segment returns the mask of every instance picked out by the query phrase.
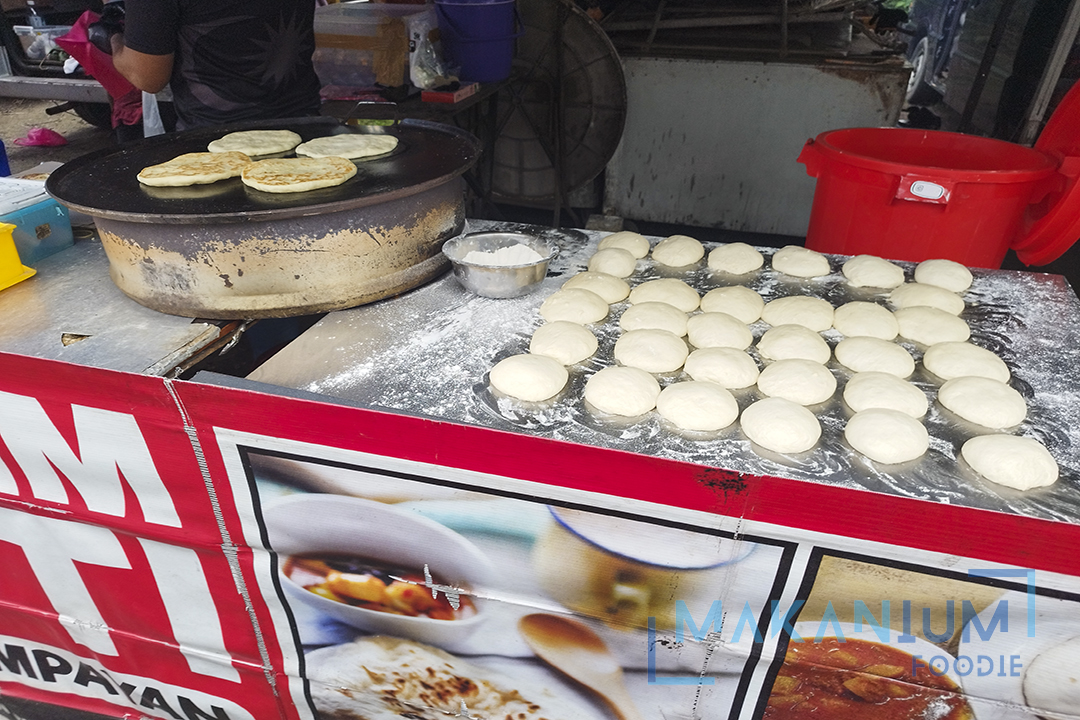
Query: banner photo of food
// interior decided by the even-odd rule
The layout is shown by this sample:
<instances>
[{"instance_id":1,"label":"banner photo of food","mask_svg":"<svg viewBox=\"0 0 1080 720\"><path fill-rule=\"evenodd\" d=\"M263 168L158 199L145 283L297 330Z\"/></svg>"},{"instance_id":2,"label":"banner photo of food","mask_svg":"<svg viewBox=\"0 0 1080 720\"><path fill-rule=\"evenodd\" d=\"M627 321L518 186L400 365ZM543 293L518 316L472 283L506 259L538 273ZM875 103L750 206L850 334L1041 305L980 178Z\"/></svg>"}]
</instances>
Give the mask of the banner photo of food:
<instances>
[{"instance_id":1,"label":"banner photo of food","mask_svg":"<svg viewBox=\"0 0 1080 720\"><path fill-rule=\"evenodd\" d=\"M546 500L457 487L360 468L245 450L245 464L259 499L266 540L277 556L277 583L294 622L315 711L320 717L347 720L405 716L427 720L452 716L524 720L737 717L749 673L765 655L772 598L787 582L795 545L622 514L607 513Z\"/></svg>"},{"instance_id":2,"label":"banner photo of food","mask_svg":"<svg viewBox=\"0 0 1080 720\"><path fill-rule=\"evenodd\" d=\"M784 661L774 664L772 681L758 704L764 718L794 720L821 718L974 720L1048 720L1075 716L1080 691L1075 680L1080 659L1080 596L1039 588L1035 571L1007 568L970 569L966 572L946 572L849 556L818 553L808 573L814 582L794 622Z\"/></svg>"}]
</instances>

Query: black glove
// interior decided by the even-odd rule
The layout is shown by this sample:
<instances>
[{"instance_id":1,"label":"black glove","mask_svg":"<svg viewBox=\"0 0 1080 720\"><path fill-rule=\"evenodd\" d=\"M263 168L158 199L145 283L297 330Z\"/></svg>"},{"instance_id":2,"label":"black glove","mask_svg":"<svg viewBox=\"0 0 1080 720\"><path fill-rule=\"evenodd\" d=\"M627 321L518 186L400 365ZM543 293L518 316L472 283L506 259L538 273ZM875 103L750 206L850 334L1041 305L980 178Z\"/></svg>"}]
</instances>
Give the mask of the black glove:
<instances>
[{"instance_id":1,"label":"black glove","mask_svg":"<svg viewBox=\"0 0 1080 720\"><path fill-rule=\"evenodd\" d=\"M124 32L125 9L123 0L118 0L105 4L99 20L88 25L87 30L88 40L96 47L107 54L112 54L111 36Z\"/></svg>"}]
</instances>

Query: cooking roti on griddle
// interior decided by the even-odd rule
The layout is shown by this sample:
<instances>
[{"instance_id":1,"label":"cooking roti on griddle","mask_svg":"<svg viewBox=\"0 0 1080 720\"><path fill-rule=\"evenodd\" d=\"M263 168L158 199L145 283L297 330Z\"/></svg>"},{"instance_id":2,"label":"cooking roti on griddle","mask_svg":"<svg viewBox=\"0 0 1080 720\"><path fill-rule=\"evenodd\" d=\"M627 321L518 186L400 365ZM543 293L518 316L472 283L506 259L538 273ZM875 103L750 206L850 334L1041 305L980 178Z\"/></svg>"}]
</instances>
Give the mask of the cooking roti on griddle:
<instances>
[{"instance_id":1,"label":"cooking roti on griddle","mask_svg":"<svg viewBox=\"0 0 1080 720\"><path fill-rule=\"evenodd\" d=\"M296 155L316 158L334 156L350 159L354 159L382 155L392 151L398 144L398 139L392 135L384 134L352 133L345 133L316 138L312 140L301 144L296 147Z\"/></svg>"},{"instance_id":2,"label":"cooking roti on griddle","mask_svg":"<svg viewBox=\"0 0 1080 720\"><path fill-rule=\"evenodd\" d=\"M300 157L262 160L254 162L245 167L240 177L244 184L261 191L273 193L293 193L340 185L357 173L356 166L350 161L340 157L310 158Z\"/></svg>"},{"instance_id":3,"label":"cooking roti on griddle","mask_svg":"<svg viewBox=\"0 0 1080 720\"><path fill-rule=\"evenodd\" d=\"M233 151L243 153L249 156L266 156L291 150L299 144L302 139L300 135L290 130L250 130L230 133L208 144L207 150L216 153Z\"/></svg>"},{"instance_id":4,"label":"cooking roti on griddle","mask_svg":"<svg viewBox=\"0 0 1080 720\"><path fill-rule=\"evenodd\" d=\"M178 187L213 183L225 179L241 175L241 171L252 162L246 154L238 152L213 153L209 152L186 153L164 163L146 167L138 173L138 180L145 185L159 187Z\"/></svg>"}]
</instances>

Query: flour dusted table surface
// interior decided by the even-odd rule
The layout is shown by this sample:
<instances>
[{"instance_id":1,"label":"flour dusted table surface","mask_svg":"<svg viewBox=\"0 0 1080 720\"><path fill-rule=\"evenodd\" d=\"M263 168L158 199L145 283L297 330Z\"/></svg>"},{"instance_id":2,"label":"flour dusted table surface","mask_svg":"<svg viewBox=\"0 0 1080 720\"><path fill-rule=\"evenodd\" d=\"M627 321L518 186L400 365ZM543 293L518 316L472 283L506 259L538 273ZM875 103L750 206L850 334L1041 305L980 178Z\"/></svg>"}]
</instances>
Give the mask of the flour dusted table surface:
<instances>
[{"instance_id":1,"label":"flour dusted table surface","mask_svg":"<svg viewBox=\"0 0 1080 720\"><path fill-rule=\"evenodd\" d=\"M627 303L613 304L607 322L595 327L601 345L594 358L572 368L568 388L551 402L529 406L491 394L486 375L492 365L508 355L527 351L530 335L542 322L537 311L542 301L584 266L604 233L543 230L563 248L540 289L532 295L503 301L470 295L449 275L397 298L328 315L251 375L252 380L316 393L374 408L660 457L750 474L782 477L929 501L1059 521L1080 522L1080 323L1080 302L1062 276L976 269L963 316L972 329L972 342L1001 355L1014 375L1011 383L1028 402L1028 417L1014 433L1035 436L1047 446L1061 467L1061 479L1049 488L1020 492L987 483L957 459L963 442L977 432L934 403L937 385L919 364L910 380L927 392L932 407L924 420L932 439L929 451L921 460L897 466L876 465L849 448L842 435L849 412L840 399L848 371L833 360L828 364L841 382L832 400L817 408L824 432L816 449L798 456L765 456L755 452L736 424L713 435L679 433L653 412L636 421L599 418L585 409L581 396L587 376L612 363L612 348L620 332L616 321ZM759 292L766 300L803 293L827 299L835 306L858 299L884 303L888 292L849 286L840 272L844 257L831 257L832 276L801 281L766 268L741 278L715 276L702 262L683 270L655 266L649 258L640 262L630 285L661 277L681 277L701 292L739 282ZM755 388L734 392L742 409L761 396ZM823 334L832 347L843 337L832 329ZM752 326L756 339L769 327L760 321ZM470 230L505 226L472 221ZM660 376L662 386L677 380L681 373ZM918 362L923 351L905 341ZM902 263L910 280L912 264Z\"/></svg>"}]
</instances>

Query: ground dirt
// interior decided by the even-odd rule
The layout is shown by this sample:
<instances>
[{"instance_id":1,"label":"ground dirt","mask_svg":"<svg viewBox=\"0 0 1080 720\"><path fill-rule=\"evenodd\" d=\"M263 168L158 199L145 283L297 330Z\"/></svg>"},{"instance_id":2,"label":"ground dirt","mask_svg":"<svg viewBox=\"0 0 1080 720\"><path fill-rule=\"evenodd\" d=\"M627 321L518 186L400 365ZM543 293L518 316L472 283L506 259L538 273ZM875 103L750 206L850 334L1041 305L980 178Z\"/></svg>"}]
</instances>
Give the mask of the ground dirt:
<instances>
[{"instance_id":1,"label":"ground dirt","mask_svg":"<svg viewBox=\"0 0 1080 720\"><path fill-rule=\"evenodd\" d=\"M48 107L61 104L54 101L2 97L0 101L0 139L5 145L12 173L17 173L47 161L65 162L98 149L116 146L115 136L112 131L97 128L87 123L70 111L49 116L45 111ZM36 127L47 127L61 134L68 141L67 145L55 147L22 147L15 144L16 139L26 137L28 131Z\"/></svg>"}]
</instances>

